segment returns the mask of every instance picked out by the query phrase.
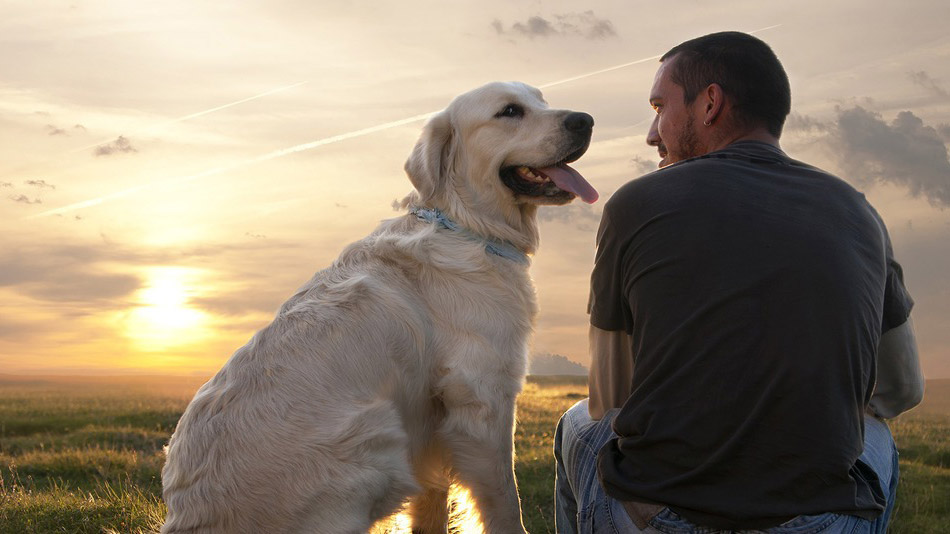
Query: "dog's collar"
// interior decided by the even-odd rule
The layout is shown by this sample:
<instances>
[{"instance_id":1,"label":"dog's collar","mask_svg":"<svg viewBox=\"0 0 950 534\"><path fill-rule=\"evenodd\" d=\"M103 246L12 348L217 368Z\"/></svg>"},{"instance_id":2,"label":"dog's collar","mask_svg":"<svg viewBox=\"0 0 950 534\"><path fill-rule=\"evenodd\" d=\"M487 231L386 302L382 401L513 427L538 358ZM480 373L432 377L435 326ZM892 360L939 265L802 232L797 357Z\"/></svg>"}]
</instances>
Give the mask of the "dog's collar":
<instances>
[{"instance_id":1,"label":"dog's collar","mask_svg":"<svg viewBox=\"0 0 950 534\"><path fill-rule=\"evenodd\" d=\"M410 213L414 214L421 220L438 225L444 228L460 234L471 240L483 243L487 252L521 264L529 265L528 255L509 242L481 237L462 227L447 217L441 210L434 208L423 208L415 207L410 209Z\"/></svg>"}]
</instances>

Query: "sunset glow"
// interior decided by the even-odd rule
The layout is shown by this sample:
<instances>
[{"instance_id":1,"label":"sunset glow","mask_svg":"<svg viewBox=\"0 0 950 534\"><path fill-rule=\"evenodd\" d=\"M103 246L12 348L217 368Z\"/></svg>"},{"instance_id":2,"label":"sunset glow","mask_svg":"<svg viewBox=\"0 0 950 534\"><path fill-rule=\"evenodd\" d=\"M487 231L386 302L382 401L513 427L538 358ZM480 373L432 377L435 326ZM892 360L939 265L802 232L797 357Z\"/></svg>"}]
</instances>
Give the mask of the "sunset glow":
<instances>
[{"instance_id":1,"label":"sunset glow","mask_svg":"<svg viewBox=\"0 0 950 534\"><path fill-rule=\"evenodd\" d=\"M591 147L573 166L602 194L600 202L540 209L541 246L531 262L540 308L531 349L588 364L586 307L595 236L603 203L623 184L657 168L657 153L645 140L653 113L647 101L660 54L686 39L719 30L753 31L773 47L790 75L794 102L781 142L788 155L837 174L866 194L886 222L915 304L913 313L926 377L950 377L950 198L950 33L950 3L921 0L869 9L859 1L829 2L670 4L662 17L624 0L600 2L589 10L567 0L539 3L446 3L426 0L373 4L372 10L342 2L129 3L107 0L100 2L7 2L0 13L0 222L0 372L81 374L166 373L210 374L271 319L280 305L316 272L328 266L348 244L367 235L381 220L401 215L392 206L412 189L402 168L427 118L461 93L493 80L519 80L542 88L550 106L587 112L596 119Z\"/></svg>"},{"instance_id":2,"label":"sunset glow","mask_svg":"<svg viewBox=\"0 0 950 534\"><path fill-rule=\"evenodd\" d=\"M126 335L134 341L136 347L142 351L155 352L166 351L172 348L193 345L201 342L209 336L208 315L204 312L189 305L189 301L198 291L198 280L195 272L188 269L172 267L156 267L147 271L148 283L137 294L139 305L130 308L124 323Z\"/></svg>"}]
</instances>

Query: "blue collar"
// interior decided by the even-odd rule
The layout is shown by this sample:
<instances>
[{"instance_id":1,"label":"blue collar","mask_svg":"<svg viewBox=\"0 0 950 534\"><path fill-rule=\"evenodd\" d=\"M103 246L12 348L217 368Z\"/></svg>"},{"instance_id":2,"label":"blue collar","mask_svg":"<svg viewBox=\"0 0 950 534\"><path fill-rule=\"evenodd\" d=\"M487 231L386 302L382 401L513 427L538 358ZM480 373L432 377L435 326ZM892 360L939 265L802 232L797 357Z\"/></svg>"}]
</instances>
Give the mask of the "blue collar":
<instances>
[{"instance_id":1,"label":"blue collar","mask_svg":"<svg viewBox=\"0 0 950 534\"><path fill-rule=\"evenodd\" d=\"M409 211L414 214L421 220L438 225L444 228L457 233L471 240L484 243L486 252L496 255L521 264L528 265L529 261L526 254L509 242L481 237L462 227L450 219L438 209L432 208L413 208Z\"/></svg>"}]
</instances>

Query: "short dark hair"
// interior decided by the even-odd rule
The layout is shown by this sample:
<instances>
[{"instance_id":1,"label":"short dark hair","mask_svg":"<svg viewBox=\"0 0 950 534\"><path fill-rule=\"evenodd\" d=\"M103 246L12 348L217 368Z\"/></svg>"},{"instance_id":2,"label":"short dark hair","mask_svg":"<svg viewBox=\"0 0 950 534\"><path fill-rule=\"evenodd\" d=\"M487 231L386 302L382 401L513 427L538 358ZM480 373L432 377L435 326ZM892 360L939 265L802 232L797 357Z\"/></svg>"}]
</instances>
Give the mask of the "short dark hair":
<instances>
[{"instance_id":1,"label":"short dark hair","mask_svg":"<svg viewBox=\"0 0 950 534\"><path fill-rule=\"evenodd\" d=\"M686 104L692 103L698 94L713 83L719 84L732 101L738 119L745 125L764 125L773 136L779 137L791 105L790 87L787 75L776 55L768 45L756 37L740 32L719 32L692 39L674 47L661 57L661 62L674 56L678 58L671 72L671 79L684 89Z\"/></svg>"}]
</instances>

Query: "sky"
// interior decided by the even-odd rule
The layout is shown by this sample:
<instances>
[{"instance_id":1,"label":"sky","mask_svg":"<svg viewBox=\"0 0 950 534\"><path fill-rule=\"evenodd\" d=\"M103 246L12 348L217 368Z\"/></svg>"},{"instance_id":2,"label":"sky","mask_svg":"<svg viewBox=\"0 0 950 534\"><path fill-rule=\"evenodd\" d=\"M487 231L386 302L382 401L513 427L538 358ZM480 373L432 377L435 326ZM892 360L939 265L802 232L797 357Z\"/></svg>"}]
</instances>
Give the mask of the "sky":
<instances>
[{"instance_id":1,"label":"sky","mask_svg":"<svg viewBox=\"0 0 950 534\"><path fill-rule=\"evenodd\" d=\"M588 112L595 118L592 146L574 166L601 192L601 202L540 210L542 243L531 267L541 307L531 351L560 354L587 365L587 295L596 229L603 203L622 184L656 168L659 157L644 141L654 113L647 102L660 54L686 39L721 30L753 31L773 47L789 74L794 101L781 146L791 156L833 172L864 192L885 219L915 305L913 316L926 378L950 378L950 132L950 3L943 1L682 1L504 2L407 1L277 1L218 2L169 0L158 3L77 0L0 3L0 345L0 372L76 374L211 374L273 316L280 304L351 242L366 236L382 220L400 215L392 206L412 189L402 168L428 113L444 108L455 95L494 80L517 80L541 87L550 106Z\"/></svg>"}]
</instances>

